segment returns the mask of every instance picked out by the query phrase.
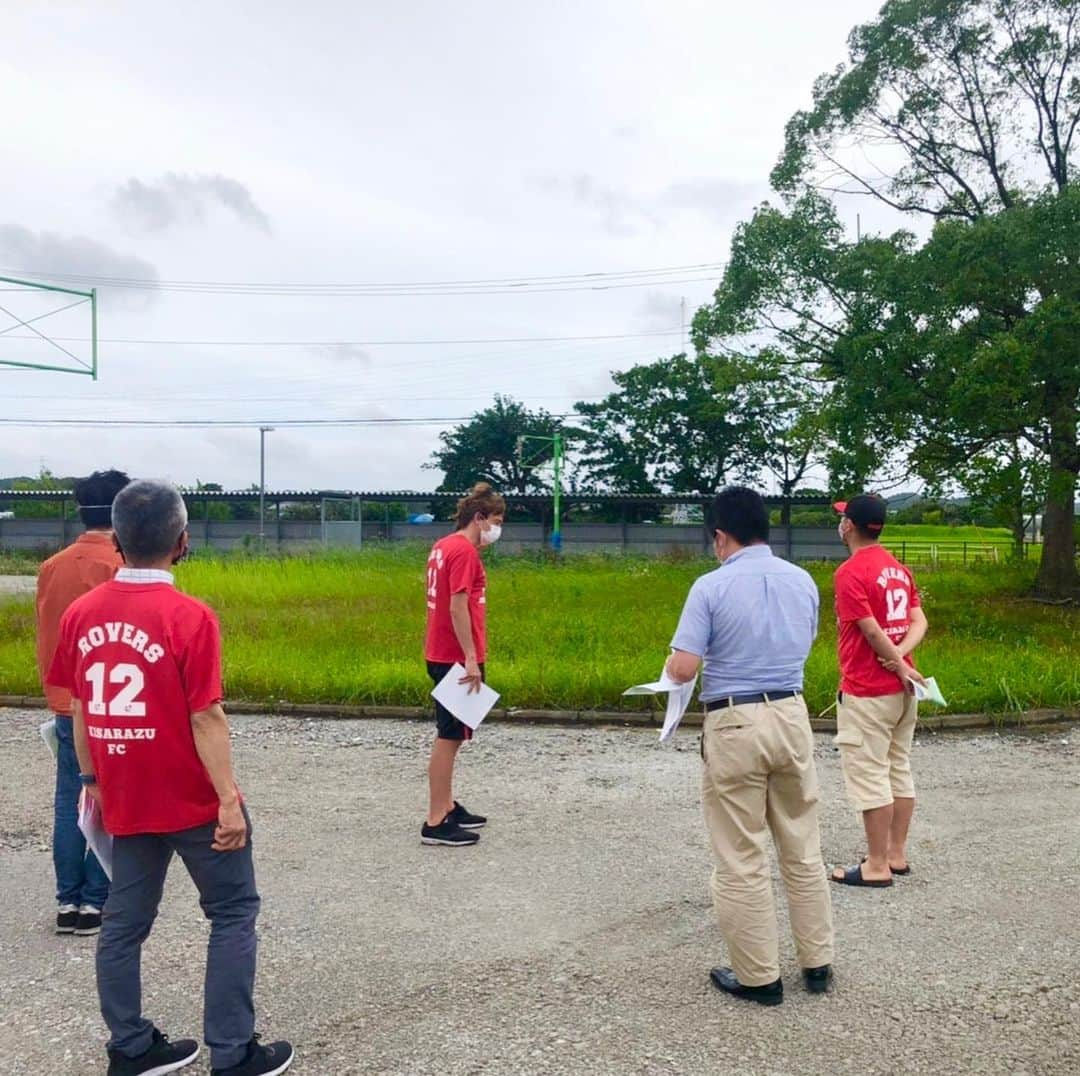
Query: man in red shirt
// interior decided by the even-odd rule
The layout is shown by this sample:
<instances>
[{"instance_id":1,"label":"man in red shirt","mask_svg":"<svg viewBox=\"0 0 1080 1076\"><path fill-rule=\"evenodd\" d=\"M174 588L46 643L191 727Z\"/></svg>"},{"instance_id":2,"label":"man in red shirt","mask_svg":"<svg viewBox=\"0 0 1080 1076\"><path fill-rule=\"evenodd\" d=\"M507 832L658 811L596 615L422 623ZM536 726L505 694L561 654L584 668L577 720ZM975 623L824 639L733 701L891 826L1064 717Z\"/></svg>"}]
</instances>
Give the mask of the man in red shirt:
<instances>
[{"instance_id":1,"label":"man in red shirt","mask_svg":"<svg viewBox=\"0 0 1080 1076\"><path fill-rule=\"evenodd\" d=\"M74 495L85 530L75 542L44 562L39 571L36 594L37 652L39 670L47 704L55 716L57 767L54 801L53 859L57 885L57 934L95 935L101 927L101 910L108 894L109 882L77 824L80 788L78 762L74 748L70 692L47 684L47 674L56 650L61 616L76 598L112 578L123 563L111 536L111 506L116 494L130 481L126 473L111 470L92 474L74 483Z\"/></svg>"},{"instance_id":2,"label":"man in red shirt","mask_svg":"<svg viewBox=\"0 0 1080 1076\"><path fill-rule=\"evenodd\" d=\"M64 615L48 681L72 694L74 735L82 783L101 808L105 828L113 837L112 889L105 907L97 955L97 981L102 1013L110 1030L108 1076L170 1073L194 1061L200 1049L192 1039L171 1044L141 1012L140 953L158 910L170 859L178 853L199 892L201 905L211 924L205 985L204 1029L214 1074L269 1076L287 1070L294 1055L289 1043L260 1044L254 1030L255 922L260 902L255 883L248 816L233 775L228 722L222 708L220 633L216 616L207 606L174 590L171 568L187 551L187 512L177 488L165 482L136 481L122 489L112 508L113 531L127 565L113 579L75 601Z\"/></svg>"},{"instance_id":3,"label":"man in red shirt","mask_svg":"<svg viewBox=\"0 0 1080 1076\"><path fill-rule=\"evenodd\" d=\"M893 884L893 876L910 874L905 845L916 799L909 758L918 714L912 681L923 682L910 657L925 635L928 626L913 577L879 542L886 519L886 504L880 497L864 494L833 506L842 514L838 532L852 555L835 573L835 591L841 683L838 697L837 738L849 800L862 812L868 847L865 859L854 867L836 869L831 878L840 884L886 888Z\"/></svg>"},{"instance_id":4,"label":"man in red shirt","mask_svg":"<svg viewBox=\"0 0 1080 1076\"><path fill-rule=\"evenodd\" d=\"M460 682L470 684L469 691L478 691L484 678L486 654L486 575L478 550L498 540L506 508L504 499L486 483L480 482L458 504L456 514L457 531L435 543L427 564L427 619L425 654L429 676L438 685L456 662L466 670ZM469 813L452 795L454 764L462 741L470 739L473 731L436 701L436 736L429 763L429 810L420 833L422 844L463 847L475 844L487 818Z\"/></svg>"}]
</instances>

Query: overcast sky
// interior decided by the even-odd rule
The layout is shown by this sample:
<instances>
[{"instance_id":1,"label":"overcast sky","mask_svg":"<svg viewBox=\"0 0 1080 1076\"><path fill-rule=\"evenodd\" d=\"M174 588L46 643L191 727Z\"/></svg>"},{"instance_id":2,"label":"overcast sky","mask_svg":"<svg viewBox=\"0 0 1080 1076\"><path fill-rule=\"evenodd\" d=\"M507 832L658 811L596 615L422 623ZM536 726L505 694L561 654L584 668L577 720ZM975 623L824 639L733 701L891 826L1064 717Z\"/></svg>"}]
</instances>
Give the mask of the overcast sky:
<instances>
[{"instance_id":1,"label":"overcast sky","mask_svg":"<svg viewBox=\"0 0 1080 1076\"><path fill-rule=\"evenodd\" d=\"M869 0L718 2L440 3L127 3L34 3L6 10L1 70L7 152L0 180L0 273L61 282L67 274L160 281L160 288L101 288L99 381L57 373L1 371L2 417L283 420L287 419L466 416L500 392L557 413L609 389L609 372L680 350L680 299L691 314L715 288L718 270L644 274L645 286L581 290L493 289L480 294L326 295L297 286L560 277L721 263L734 225L765 197L787 117L808 102L814 77L844 60L847 31L876 14ZM42 430L0 426L0 474L82 473L99 467L242 487L258 479L258 434L254 429ZM437 443L438 427L279 429L268 435L268 486L278 488L431 489L441 476L420 467ZM79 357L87 357L85 308L35 323ZM178 281L292 284L292 295L175 290ZM378 341L615 336L615 340L394 346ZM45 360L45 344L0 334L0 358ZM0 304L25 320L48 309L37 296L5 291ZM121 343L117 341L305 341L290 347Z\"/></svg>"}]
</instances>

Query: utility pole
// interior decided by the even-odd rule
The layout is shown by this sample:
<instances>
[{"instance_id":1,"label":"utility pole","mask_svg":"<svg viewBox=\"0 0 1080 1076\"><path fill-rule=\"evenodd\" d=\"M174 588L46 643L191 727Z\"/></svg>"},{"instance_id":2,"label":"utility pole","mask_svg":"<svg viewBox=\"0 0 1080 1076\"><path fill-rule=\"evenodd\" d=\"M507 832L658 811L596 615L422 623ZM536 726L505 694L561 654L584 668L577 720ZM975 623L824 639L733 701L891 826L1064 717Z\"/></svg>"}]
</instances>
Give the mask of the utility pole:
<instances>
[{"instance_id":1,"label":"utility pole","mask_svg":"<svg viewBox=\"0 0 1080 1076\"><path fill-rule=\"evenodd\" d=\"M680 304L680 322L682 350L685 355L687 345L686 336L686 301L685 297L681 297Z\"/></svg>"},{"instance_id":2,"label":"utility pole","mask_svg":"<svg viewBox=\"0 0 1080 1076\"><path fill-rule=\"evenodd\" d=\"M533 435L520 435L517 439L516 448L519 465L523 462L523 450L525 442L529 440L552 444L554 473L553 496L553 526L551 540L552 549L557 552L561 551L562 545L561 522L561 481L563 462L563 441L561 431L557 431L552 437Z\"/></svg>"},{"instance_id":3,"label":"utility pole","mask_svg":"<svg viewBox=\"0 0 1080 1076\"><path fill-rule=\"evenodd\" d=\"M560 552L562 547L561 522L561 504L562 437L560 432L556 432L553 438L554 483L553 490L553 520L552 547L556 552Z\"/></svg>"},{"instance_id":4,"label":"utility pole","mask_svg":"<svg viewBox=\"0 0 1080 1076\"><path fill-rule=\"evenodd\" d=\"M261 551L265 551L265 437L266 433L275 431L273 427L267 426L259 426L260 438L260 472L259 495L259 535Z\"/></svg>"}]
</instances>

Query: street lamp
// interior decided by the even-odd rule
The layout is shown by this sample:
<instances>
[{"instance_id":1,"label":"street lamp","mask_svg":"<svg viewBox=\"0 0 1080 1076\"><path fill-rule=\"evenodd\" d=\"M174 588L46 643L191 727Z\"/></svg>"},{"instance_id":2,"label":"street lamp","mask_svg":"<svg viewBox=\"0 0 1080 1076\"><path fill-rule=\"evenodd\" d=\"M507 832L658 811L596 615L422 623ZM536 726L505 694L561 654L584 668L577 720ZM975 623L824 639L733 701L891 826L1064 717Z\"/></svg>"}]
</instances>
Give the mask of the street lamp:
<instances>
[{"instance_id":1,"label":"street lamp","mask_svg":"<svg viewBox=\"0 0 1080 1076\"><path fill-rule=\"evenodd\" d=\"M260 549L265 551L265 437L266 433L275 431L273 427L267 426L259 426L260 438L260 471L259 494L259 527Z\"/></svg>"}]
</instances>

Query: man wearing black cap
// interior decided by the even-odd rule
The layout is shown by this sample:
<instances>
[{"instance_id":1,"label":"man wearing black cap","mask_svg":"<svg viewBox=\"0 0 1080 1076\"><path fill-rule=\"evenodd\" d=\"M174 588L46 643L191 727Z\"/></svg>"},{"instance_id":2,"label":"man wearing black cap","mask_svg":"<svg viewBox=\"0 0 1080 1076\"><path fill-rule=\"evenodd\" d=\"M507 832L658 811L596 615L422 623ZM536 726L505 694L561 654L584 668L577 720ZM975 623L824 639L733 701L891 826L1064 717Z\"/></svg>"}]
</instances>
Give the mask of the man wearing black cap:
<instances>
[{"instance_id":1,"label":"man wearing black cap","mask_svg":"<svg viewBox=\"0 0 1080 1076\"><path fill-rule=\"evenodd\" d=\"M865 859L851 868L837 868L831 879L840 884L880 888L893 885L893 876L911 873L905 846L916 799L909 758L918 713L912 681L923 682L909 657L926 634L927 624L913 576L878 542L886 520L886 502L875 495L864 494L834 505L842 517L837 531L852 555L834 574L841 684L838 696L837 740L849 800L862 812L868 847Z\"/></svg>"}]
</instances>

